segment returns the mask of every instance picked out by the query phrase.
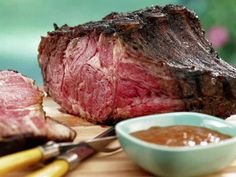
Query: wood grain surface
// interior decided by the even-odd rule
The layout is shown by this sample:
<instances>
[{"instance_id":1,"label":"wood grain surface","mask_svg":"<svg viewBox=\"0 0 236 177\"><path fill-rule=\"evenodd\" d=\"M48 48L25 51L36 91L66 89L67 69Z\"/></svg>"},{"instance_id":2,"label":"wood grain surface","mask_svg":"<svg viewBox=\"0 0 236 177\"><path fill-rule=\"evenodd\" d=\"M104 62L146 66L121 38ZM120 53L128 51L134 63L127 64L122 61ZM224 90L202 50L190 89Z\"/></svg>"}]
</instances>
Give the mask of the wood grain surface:
<instances>
[{"instance_id":1,"label":"wood grain surface","mask_svg":"<svg viewBox=\"0 0 236 177\"><path fill-rule=\"evenodd\" d=\"M99 153L92 157L81 163L77 168L66 175L68 177L149 177L153 176L133 163L126 155L121 149L116 152L112 153ZM83 140L95 137L95 136L110 127L106 127L92 124L78 117L74 116L64 113L60 112L60 107L50 98L44 98L44 109L48 116L50 116L55 119L65 124L74 128L77 132L77 136L75 141ZM236 160L228 167L220 171L210 175L205 177L236 177ZM22 177L27 174L40 168L44 165L39 164L32 167L5 175L7 177ZM115 142L110 146L115 146L119 145L119 142Z\"/></svg>"}]
</instances>

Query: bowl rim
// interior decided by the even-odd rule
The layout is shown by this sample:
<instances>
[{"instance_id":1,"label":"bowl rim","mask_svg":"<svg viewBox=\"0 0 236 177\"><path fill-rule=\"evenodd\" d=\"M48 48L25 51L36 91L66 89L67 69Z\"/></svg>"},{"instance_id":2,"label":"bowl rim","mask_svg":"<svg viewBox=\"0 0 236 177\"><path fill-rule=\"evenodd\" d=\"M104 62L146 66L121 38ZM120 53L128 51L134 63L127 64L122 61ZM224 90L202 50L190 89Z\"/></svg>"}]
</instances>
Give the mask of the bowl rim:
<instances>
[{"instance_id":1,"label":"bowl rim","mask_svg":"<svg viewBox=\"0 0 236 177\"><path fill-rule=\"evenodd\" d=\"M156 114L138 117L135 118L122 121L117 124L116 123L115 129L119 140L119 135L121 135L126 139L135 143L136 144L143 146L147 148L150 148L154 150L171 151L176 152L191 151L195 151L216 148L236 143L236 136L232 137L232 138L221 141L218 143L205 145L205 146L198 145L194 146L173 147L162 145L150 143L139 139L125 132L122 128L125 124L130 124L133 122L137 122L139 118L139 120L147 119L152 118L156 116L160 117L168 115L193 115L204 116L208 119L220 122L226 125L234 128L235 126L235 132L236 130L236 126L222 119L218 118L217 117L201 113L189 112L175 112L171 113L166 113Z\"/></svg>"}]
</instances>

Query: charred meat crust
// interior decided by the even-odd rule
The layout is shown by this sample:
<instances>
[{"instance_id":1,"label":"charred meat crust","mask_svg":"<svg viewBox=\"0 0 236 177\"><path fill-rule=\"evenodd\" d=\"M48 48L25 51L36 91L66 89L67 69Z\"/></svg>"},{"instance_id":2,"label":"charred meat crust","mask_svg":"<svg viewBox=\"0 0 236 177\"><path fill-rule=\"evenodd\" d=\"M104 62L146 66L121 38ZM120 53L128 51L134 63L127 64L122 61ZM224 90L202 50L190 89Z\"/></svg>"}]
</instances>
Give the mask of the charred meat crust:
<instances>
[{"instance_id":1,"label":"charred meat crust","mask_svg":"<svg viewBox=\"0 0 236 177\"><path fill-rule=\"evenodd\" d=\"M6 137L0 140L0 156L1 156L19 151L26 149L28 149L44 143L48 140L47 139L45 136L36 136L33 134L32 134L28 133L30 134L22 134Z\"/></svg>"}]
</instances>

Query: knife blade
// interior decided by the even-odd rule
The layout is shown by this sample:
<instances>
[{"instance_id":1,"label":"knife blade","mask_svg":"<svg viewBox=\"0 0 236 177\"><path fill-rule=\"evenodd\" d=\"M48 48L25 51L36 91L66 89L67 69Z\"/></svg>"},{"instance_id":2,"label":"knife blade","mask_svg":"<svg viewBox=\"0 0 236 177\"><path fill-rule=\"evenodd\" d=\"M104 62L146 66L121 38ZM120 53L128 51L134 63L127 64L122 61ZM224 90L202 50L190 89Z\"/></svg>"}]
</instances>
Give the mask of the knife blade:
<instances>
[{"instance_id":1,"label":"knife blade","mask_svg":"<svg viewBox=\"0 0 236 177\"><path fill-rule=\"evenodd\" d=\"M72 148L61 155L54 161L48 165L47 165L43 168L27 176L28 177L39 177L43 176L52 177L60 177L64 175L69 171L74 169L80 162L90 157L95 154L95 153L100 151L107 146L110 142L116 138L116 137L111 135L115 135L115 131L114 128L112 128L99 135L92 140L86 141L79 143L76 147ZM118 149L119 148L113 148L114 151Z\"/></svg>"},{"instance_id":2,"label":"knife blade","mask_svg":"<svg viewBox=\"0 0 236 177\"><path fill-rule=\"evenodd\" d=\"M116 135L115 130L113 127L103 132L97 136L95 138L84 141L77 143L67 143L69 142L63 143L58 143L59 147L61 153L63 153L72 148L77 147L78 147L78 145L83 143L84 142L85 142L91 146L93 146L95 150L96 149L98 150L99 147L97 147L101 144L105 143L105 144L110 142L112 140L116 139ZM107 151L105 148L104 151Z\"/></svg>"}]
</instances>

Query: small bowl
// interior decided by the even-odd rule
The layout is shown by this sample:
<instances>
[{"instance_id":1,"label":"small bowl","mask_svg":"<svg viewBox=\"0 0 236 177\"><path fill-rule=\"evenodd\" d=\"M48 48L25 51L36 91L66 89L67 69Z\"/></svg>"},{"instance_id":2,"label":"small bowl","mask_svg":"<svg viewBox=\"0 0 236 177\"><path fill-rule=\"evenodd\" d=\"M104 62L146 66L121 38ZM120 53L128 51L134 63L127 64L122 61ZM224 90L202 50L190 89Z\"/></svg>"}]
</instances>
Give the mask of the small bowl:
<instances>
[{"instance_id":1,"label":"small bowl","mask_svg":"<svg viewBox=\"0 0 236 177\"><path fill-rule=\"evenodd\" d=\"M145 116L138 118L126 120L121 122L116 125L116 130L118 138L125 152L127 153L128 157L141 167L154 174L166 177L188 177L208 174L224 168L236 159L236 127L233 125L221 119L204 114L187 112L178 112L176 113L170 113L155 115ZM171 147L149 143L136 138L129 133L147 129L153 126L170 126L173 125L188 125L204 127L229 135L234 136L231 138L216 144L210 144L205 146L183 147Z\"/></svg>"}]
</instances>

